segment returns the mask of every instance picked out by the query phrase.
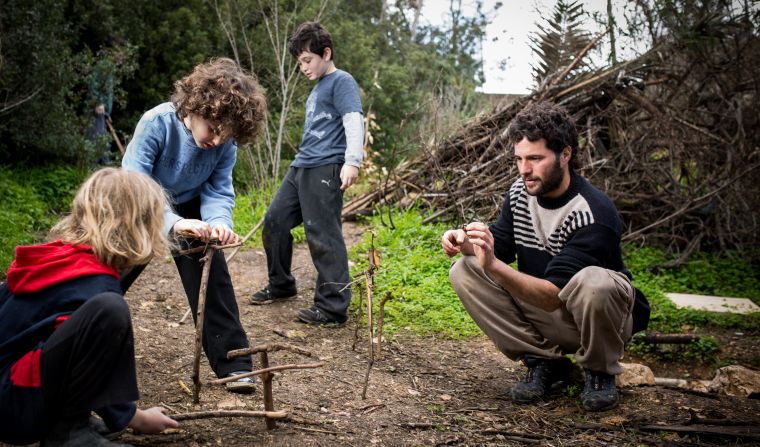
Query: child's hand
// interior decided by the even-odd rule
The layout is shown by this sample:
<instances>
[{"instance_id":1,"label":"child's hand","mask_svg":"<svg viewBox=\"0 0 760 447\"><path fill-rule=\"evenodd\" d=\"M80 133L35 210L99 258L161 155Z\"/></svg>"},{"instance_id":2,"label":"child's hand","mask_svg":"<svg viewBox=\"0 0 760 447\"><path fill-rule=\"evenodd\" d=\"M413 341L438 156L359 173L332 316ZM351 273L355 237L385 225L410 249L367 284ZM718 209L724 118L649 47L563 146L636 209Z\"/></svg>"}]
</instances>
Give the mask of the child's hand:
<instances>
[{"instance_id":1,"label":"child's hand","mask_svg":"<svg viewBox=\"0 0 760 447\"><path fill-rule=\"evenodd\" d=\"M174 224L172 231L177 234L189 233L205 242L207 242L212 235L212 229L207 223L196 219L181 219Z\"/></svg>"},{"instance_id":2,"label":"child's hand","mask_svg":"<svg viewBox=\"0 0 760 447\"><path fill-rule=\"evenodd\" d=\"M217 224L213 229L211 236L213 237L217 237L221 245L226 245L233 244L239 241L239 236L232 230L224 224Z\"/></svg>"},{"instance_id":3,"label":"child's hand","mask_svg":"<svg viewBox=\"0 0 760 447\"><path fill-rule=\"evenodd\" d=\"M135 414L128 425L137 433L154 434L159 433L168 428L176 428L179 426L178 422L165 415L167 409L160 407L153 407L146 410L137 409Z\"/></svg>"},{"instance_id":4,"label":"child's hand","mask_svg":"<svg viewBox=\"0 0 760 447\"><path fill-rule=\"evenodd\" d=\"M341 169L340 175L341 181L341 190L344 191L356 182L358 176L359 168L351 165L344 164Z\"/></svg>"}]
</instances>

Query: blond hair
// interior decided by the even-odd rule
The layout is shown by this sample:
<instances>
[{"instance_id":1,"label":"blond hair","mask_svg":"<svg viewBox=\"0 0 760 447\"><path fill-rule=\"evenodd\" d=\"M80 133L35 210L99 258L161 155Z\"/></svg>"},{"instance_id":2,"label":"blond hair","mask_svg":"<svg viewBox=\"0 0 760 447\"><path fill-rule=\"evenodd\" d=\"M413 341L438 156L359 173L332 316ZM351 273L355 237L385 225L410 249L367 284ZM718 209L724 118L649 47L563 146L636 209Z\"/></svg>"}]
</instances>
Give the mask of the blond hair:
<instances>
[{"instance_id":1,"label":"blond hair","mask_svg":"<svg viewBox=\"0 0 760 447\"><path fill-rule=\"evenodd\" d=\"M120 270L129 267L148 263L153 256L166 254L169 248L169 243L162 230L164 208L168 202L167 196L159 184L145 174L113 168L103 168L92 174L80 187L72 203L71 213L56 224L50 231L50 237L72 244L86 244L92 247L95 255L102 263Z\"/></svg>"},{"instance_id":2,"label":"blond hair","mask_svg":"<svg viewBox=\"0 0 760 447\"><path fill-rule=\"evenodd\" d=\"M175 90L171 98L176 108L178 116L183 119L190 114L195 114L208 121L214 127L214 131L225 139L232 137L240 144L245 144L255 139L262 129L266 112L266 99L255 75L243 69L234 61L228 58L216 58L195 67L192 73L174 83Z\"/></svg>"}]
</instances>

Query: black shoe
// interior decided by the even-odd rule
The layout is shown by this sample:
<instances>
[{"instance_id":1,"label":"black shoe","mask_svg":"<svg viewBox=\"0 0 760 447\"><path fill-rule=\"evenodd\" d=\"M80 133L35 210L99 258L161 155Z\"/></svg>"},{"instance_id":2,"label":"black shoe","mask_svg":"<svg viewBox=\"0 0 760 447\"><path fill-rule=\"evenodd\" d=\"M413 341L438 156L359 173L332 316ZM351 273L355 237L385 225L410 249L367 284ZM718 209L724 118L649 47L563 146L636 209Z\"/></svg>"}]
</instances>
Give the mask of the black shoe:
<instances>
[{"instance_id":1,"label":"black shoe","mask_svg":"<svg viewBox=\"0 0 760 447\"><path fill-rule=\"evenodd\" d=\"M615 382L615 376L608 374L585 369L585 386L581 396L584 409L591 411L605 411L614 408L618 405L619 398Z\"/></svg>"},{"instance_id":2,"label":"black shoe","mask_svg":"<svg viewBox=\"0 0 760 447\"><path fill-rule=\"evenodd\" d=\"M316 307L300 309L297 313L298 318L303 322L310 325L320 326L339 327L344 325L347 321L347 317L340 320L330 318L322 311Z\"/></svg>"},{"instance_id":3,"label":"black shoe","mask_svg":"<svg viewBox=\"0 0 760 447\"><path fill-rule=\"evenodd\" d=\"M252 394L255 390L255 376L245 377L232 381L224 383L227 391L235 393L244 394ZM239 375L250 372L251 371L237 371L229 374L224 377L231 377Z\"/></svg>"},{"instance_id":4,"label":"black shoe","mask_svg":"<svg viewBox=\"0 0 760 447\"><path fill-rule=\"evenodd\" d=\"M261 290L254 293L250 299L250 303L256 305L261 305L268 304L272 303L276 301L283 301L292 298L297 294L297 290L293 288L292 292L287 292L283 294L274 294L271 290L269 285Z\"/></svg>"},{"instance_id":5,"label":"black shoe","mask_svg":"<svg viewBox=\"0 0 760 447\"><path fill-rule=\"evenodd\" d=\"M55 423L51 430L41 442L39 447L124 447L128 444L119 444L111 442L96 432L94 428L89 424L89 420L86 418L75 422L67 421L59 421Z\"/></svg>"},{"instance_id":6,"label":"black shoe","mask_svg":"<svg viewBox=\"0 0 760 447\"><path fill-rule=\"evenodd\" d=\"M533 403L539 401L546 396L552 384L558 381L566 379L572 369L572 363L568 358L556 359L544 359L535 357L527 356L524 360L528 370L523 380L517 383L511 390L511 396L514 401L520 403Z\"/></svg>"}]
</instances>

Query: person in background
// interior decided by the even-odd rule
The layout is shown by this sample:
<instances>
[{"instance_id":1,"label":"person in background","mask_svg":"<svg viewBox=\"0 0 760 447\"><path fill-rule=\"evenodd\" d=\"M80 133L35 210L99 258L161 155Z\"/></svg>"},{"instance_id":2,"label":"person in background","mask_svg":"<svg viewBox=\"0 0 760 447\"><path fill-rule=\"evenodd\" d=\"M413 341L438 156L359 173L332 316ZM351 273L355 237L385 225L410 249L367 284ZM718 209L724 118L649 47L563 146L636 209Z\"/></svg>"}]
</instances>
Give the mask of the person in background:
<instances>
[{"instance_id":1,"label":"person in background","mask_svg":"<svg viewBox=\"0 0 760 447\"><path fill-rule=\"evenodd\" d=\"M259 133L265 118L266 100L255 76L243 70L232 59L220 58L196 66L191 74L175 82L175 90L170 101L159 105L145 113L139 121L121 163L125 169L150 175L162 185L175 205L164 210L165 232L179 238L184 248L206 244L212 237L224 246L240 240L233 230L232 213L235 202L232 174L238 144L244 144L254 139ZM210 266L202 344L212 370L219 377L229 377L252 371L250 356L227 360L227 351L248 347L248 339L240 322L237 302L223 252L218 250ZM173 257L194 316L196 317L202 272L201 253ZM253 378L242 378L225 384L229 391L247 393L254 392ZM144 265L133 269L124 276L122 282L125 292L144 269ZM193 235L190 240L184 240L183 235Z\"/></svg>"},{"instance_id":2,"label":"person in background","mask_svg":"<svg viewBox=\"0 0 760 447\"><path fill-rule=\"evenodd\" d=\"M335 67L333 43L330 33L318 22L307 22L300 25L288 43L289 52L297 59L302 73L311 81L316 82L307 100L303 134L299 150L266 213L263 231L263 242L267 258L268 284L251 297L251 304L266 304L291 298L298 292L291 270L293 248L290 230L303 222L312 260L318 273L314 294L314 306L298 310L297 316L302 322L312 325L341 326L347 321L347 311L351 298L347 253L341 225L341 216L343 192L356 182L363 155L363 115L359 88L352 75Z\"/></svg>"},{"instance_id":3,"label":"person in background","mask_svg":"<svg viewBox=\"0 0 760 447\"><path fill-rule=\"evenodd\" d=\"M479 326L503 353L512 360L522 360L528 368L525 378L511 389L512 400L521 403L537 402L546 397L552 384L567 378L572 366L565 354L574 354L576 363L585 369L585 386L581 396L584 409L591 411L609 410L619 404L614 375L623 372L619 361L632 334L647 327L649 307L644 296L631 285L631 275L623 263L620 246L622 226L613 201L573 170L572 162L577 159L578 137L573 121L564 109L548 102L540 102L528 106L516 115L507 129L507 145L513 150L519 176L509 190L497 222L490 226L477 222L444 232L441 242L446 255L465 254L450 269L450 280L465 308ZM518 269L509 266L516 258Z\"/></svg>"},{"instance_id":4,"label":"person in background","mask_svg":"<svg viewBox=\"0 0 760 447\"><path fill-rule=\"evenodd\" d=\"M163 232L163 209L168 201L160 186L147 176L111 168L105 168L94 173L82 185L74 198L70 214L55 225L51 231L53 242L16 248L16 256L7 274L7 281L0 286L0 441L15 444L27 444L40 441L42 446L115 446L95 430L105 422L105 432L117 432L129 427L144 433L156 433L179 425L162 408L138 409L135 403L139 398L135 367L133 335L130 314L119 283L119 270L146 262L153 256L166 253L168 243ZM92 410L100 415L102 420L91 418Z\"/></svg>"}]
</instances>

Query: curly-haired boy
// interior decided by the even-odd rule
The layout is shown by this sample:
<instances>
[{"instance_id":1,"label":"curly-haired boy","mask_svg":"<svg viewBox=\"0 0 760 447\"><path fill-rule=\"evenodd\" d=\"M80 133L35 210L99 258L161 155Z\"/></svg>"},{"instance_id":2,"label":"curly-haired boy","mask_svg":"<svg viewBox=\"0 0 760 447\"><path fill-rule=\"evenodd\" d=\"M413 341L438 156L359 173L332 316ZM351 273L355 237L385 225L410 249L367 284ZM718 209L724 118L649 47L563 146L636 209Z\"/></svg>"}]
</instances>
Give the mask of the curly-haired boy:
<instances>
[{"instance_id":1,"label":"curly-haired boy","mask_svg":"<svg viewBox=\"0 0 760 447\"><path fill-rule=\"evenodd\" d=\"M266 100L254 75L243 70L231 59L219 58L195 67L191 74L175 82L175 91L170 101L157 106L142 115L121 164L125 169L149 174L163 186L175 204L174 209L166 208L164 215L164 232L176 234L191 233L198 238L195 243L215 238L222 244L235 243L239 238L233 231L232 213L235 197L232 182L232 172L236 159L237 144L249 142L258 135L265 117ZM248 347L248 340L239 320L239 311L227 266L222 252L216 252L209 275L203 345L211 367L219 378L251 371L251 358L228 360L226 355L229 350ZM200 254L174 257L194 317L196 313L201 279ZM227 390L246 393L253 392L253 379L244 378L227 384ZM125 291L143 270L144 265L125 274L121 282Z\"/></svg>"}]
</instances>

